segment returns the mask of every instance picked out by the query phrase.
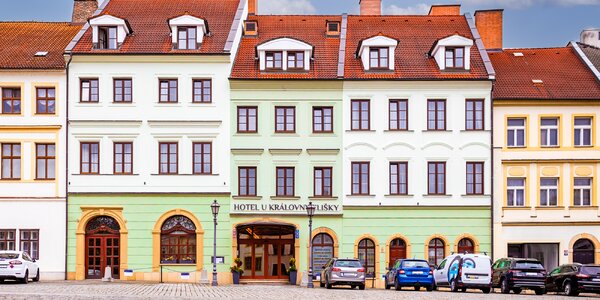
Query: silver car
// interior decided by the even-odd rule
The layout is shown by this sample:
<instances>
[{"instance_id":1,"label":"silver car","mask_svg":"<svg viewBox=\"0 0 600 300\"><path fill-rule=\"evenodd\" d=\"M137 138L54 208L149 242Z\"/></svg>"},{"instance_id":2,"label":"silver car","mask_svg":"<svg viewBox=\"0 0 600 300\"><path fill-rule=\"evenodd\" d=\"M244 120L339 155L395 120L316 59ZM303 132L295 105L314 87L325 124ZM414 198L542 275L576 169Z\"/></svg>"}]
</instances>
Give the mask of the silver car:
<instances>
[{"instance_id":1,"label":"silver car","mask_svg":"<svg viewBox=\"0 0 600 300\"><path fill-rule=\"evenodd\" d=\"M330 289L335 285L348 285L352 288L359 287L360 291L365 289L365 269L358 259L345 259L331 258L322 268L320 279L320 286Z\"/></svg>"}]
</instances>

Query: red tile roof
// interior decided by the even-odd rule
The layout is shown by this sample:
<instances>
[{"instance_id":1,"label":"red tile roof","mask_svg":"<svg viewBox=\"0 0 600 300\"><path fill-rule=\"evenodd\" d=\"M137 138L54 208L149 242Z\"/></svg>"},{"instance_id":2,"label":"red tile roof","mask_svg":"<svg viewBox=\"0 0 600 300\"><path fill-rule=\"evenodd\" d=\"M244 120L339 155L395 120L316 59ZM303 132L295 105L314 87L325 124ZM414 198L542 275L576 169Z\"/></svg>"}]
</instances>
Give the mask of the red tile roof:
<instances>
[{"instance_id":1,"label":"red tile roof","mask_svg":"<svg viewBox=\"0 0 600 300\"><path fill-rule=\"evenodd\" d=\"M63 57L64 49L82 27L68 23L48 22L0 22L0 69L61 69L65 67L65 62ZM49 53L43 57L36 57L35 53L44 51Z\"/></svg>"},{"instance_id":2,"label":"red tile roof","mask_svg":"<svg viewBox=\"0 0 600 300\"><path fill-rule=\"evenodd\" d=\"M231 75L232 79L336 79L339 54L340 37L326 37L326 21L333 21L341 22L341 16L324 16L249 16L247 20L256 20L258 25L258 36L246 36L242 39ZM314 59L311 63L310 72L292 72L279 73L259 71L259 61L255 59L257 57L256 46L273 39L285 37L296 39L308 43L314 47L313 54Z\"/></svg>"},{"instance_id":3,"label":"red tile roof","mask_svg":"<svg viewBox=\"0 0 600 300\"><path fill-rule=\"evenodd\" d=\"M126 19L132 27L133 34L127 37L119 50L92 50L92 28L87 30L73 50L73 53L96 53L147 54L174 54L178 53L193 54L215 54L224 53L225 44L239 4L241 0L154 0L150 1L142 0L111 0L101 13L108 14ZM168 19L185 14L201 16L208 24L210 31L210 36L205 36L200 49L196 50L173 50Z\"/></svg>"},{"instance_id":4,"label":"red tile roof","mask_svg":"<svg viewBox=\"0 0 600 300\"><path fill-rule=\"evenodd\" d=\"M467 72L459 72L440 71L434 58L428 56L428 53L436 41L454 34L458 34L469 39L474 39L465 16L348 16L348 27L345 62L345 79L378 79L401 80L474 79L488 79L488 75L476 44L471 49L471 70ZM379 34L383 34L389 37L400 40L395 52L395 70L387 72L375 71L365 71L362 65L362 61L356 57L356 49L361 41Z\"/></svg>"},{"instance_id":5,"label":"red tile roof","mask_svg":"<svg viewBox=\"0 0 600 300\"><path fill-rule=\"evenodd\" d=\"M600 84L588 67L582 61L572 47L561 47L559 48L517 49L510 49L499 52L489 52L490 58L496 72L496 82L493 94L494 99L509 99L513 100L526 99L555 99L559 100L580 99L600 99ZM532 80L542 80L542 84L534 84ZM514 53L522 53L524 56L515 56Z\"/></svg>"}]
</instances>

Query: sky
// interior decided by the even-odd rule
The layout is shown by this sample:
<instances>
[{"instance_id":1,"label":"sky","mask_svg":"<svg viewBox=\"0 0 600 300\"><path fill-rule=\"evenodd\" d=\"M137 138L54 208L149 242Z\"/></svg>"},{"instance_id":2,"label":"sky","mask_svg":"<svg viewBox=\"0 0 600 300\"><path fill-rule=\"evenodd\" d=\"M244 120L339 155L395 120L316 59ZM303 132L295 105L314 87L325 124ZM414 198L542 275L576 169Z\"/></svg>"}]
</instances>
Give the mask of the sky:
<instances>
[{"instance_id":1,"label":"sky","mask_svg":"<svg viewBox=\"0 0 600 300\"><path fill-rule=\"evenodd\" d=\"M383 14L426 14L431 4L461 4L463 13L473 13L479 9L491 9L500 8L504 9L504 47L508 48L525 47L544 47L563 46L572 40L579 40L579 34L583 28L600 28L600 0L453 0L439 0L435 1L415 0L383 0ZM0 21L32 20L41 21L70 21L73 0L0 0ZM358 14L359 10L359 0L259 0L259 14L339 14L343 13Z\"/></svg>"}]
</instances>

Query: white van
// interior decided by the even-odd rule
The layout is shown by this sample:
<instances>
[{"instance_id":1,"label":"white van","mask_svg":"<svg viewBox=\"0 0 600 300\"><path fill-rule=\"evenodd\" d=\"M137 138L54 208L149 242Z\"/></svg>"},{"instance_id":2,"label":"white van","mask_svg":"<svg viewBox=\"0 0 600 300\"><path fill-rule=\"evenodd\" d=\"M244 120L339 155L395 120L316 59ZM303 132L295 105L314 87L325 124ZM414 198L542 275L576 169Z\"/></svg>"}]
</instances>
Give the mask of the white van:
<instances>
[{"instance_id":1,"label":"white van","mask_svg":"<svg viewBox=\"0 0 600 300\"><path fill-rule=\"evenodd\" d=\"M491 268L492 262L490 257L484 254L452 254L444 259L434 271L434 279L437 287L450 287L452 292L463 291L467 289L479 289L484 293L490 293L491 289L492 270Z\"/></svg>"}]
</instances>

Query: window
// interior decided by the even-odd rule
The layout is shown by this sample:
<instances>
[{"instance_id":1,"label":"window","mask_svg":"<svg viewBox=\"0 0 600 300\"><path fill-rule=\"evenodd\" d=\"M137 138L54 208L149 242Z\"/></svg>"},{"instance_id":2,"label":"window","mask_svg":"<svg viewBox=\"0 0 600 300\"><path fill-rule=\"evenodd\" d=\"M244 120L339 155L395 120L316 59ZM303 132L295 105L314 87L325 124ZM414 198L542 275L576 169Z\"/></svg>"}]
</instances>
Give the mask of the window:
<instances>
[{"instance_id":1,"label":"window","mask_svg":"<svg viewBox=\"0 0 600 300\"><path fill-rule=\"evenodd\" d=\"M283 66L282 57L283 56L282 52L266 52L266 69L269 70L282 70Z\"/></svg>"},{"instance_id":2,"label":"window","mask_svg":"<svg viewBox=\"0 0 600 300\"><path fill-rule=\"evenodd\" d=\"M1 144L2 148L2 179L11 179L13 180L21 178L21 145L17 143L5 143Z\"/></svg>"},{"instance_id":3,"label":"window","mask_svg":"<svg viewBox=\"0 0 600 300\"><path fill-rule=\"evenodd\" d=\"M382 48L370 48L369 54L370 53L369 59L370 63L370 69L389 69L389 48L384 47Z\"/></svg>"},{"instance_id":4,"label":"window","mask_svg":"<svg viewBox=\"0 0 600 300\"><path fill-rule=\"evenodd\" d=\"M193 103L212 103L212 81L209 79L197 79L193 81Z\"/></svg>"},{"instance_id":5,"label":"window","mask_svg":"<svg viewBox=\"0 0 600 300\"><path fill-rule=\"evenodd\" d=\"M314 169L314 197L332 197L332 167L318 167Z\"/></svg>"},{"instance_id":6,"label":"window","mask_svg":"<svg viewBox=\"0 0 600 300\"><path fill-rule=\"evenodd\" d=\"M55 148L55 144L36 144L36 178L41 180L48 179L50 180L55 179L55 163L56 157Z\"/></svg>"},{"instance_id":7,"label":"window","mask_svg":"<svg viewBox=\"0 0 600 300\"><path fill-rule=\"evenodd\" d=\"M542 147L555 147L559 145L558 140L559 136L558 138L559 118L542 118L540 121L540 141Z\"/></svg>"},{"instance_id":8,"label":"window","mask_svg":"<svg viewBox=\"0 0 600 300\"><path fill-rule=\"evenodd\" d=\"M329 234L325 233L319 233L313 238L312 247L312 254L311 256L313 268L315 270L321 270L324 265L328 262L328 260L334 257L334 245L333 238Z\"/></svg>"},{"instance_id":9,"label":"window","mask_svg":"<svg viewBox=\"0 0 600 300\"><path fill-rule=\"evenodd\" d=\"M328 21L327 24L327 35L330 36L338 36L340 33L340 22Z\"/></svg>"},{"instance_id":10,"label":"window","mask_svg":"<svg viewBox=\"0 0 600 300\"><path fill-rule=\"evenodd\" d=\"M238 196L256 196L257 194L256 189L257 179L256 175L257 171L256 167L238 167L238 181L239 185L238 190Z\"/></svg>"},{"instance_id":11,"label":"window","mask_svg":"<svg viewBox=\"0 0 600 300\"><path fill-rule=\"evenodd\" d=\"M507 140L508 138L507 145L509 147L525 147L525 127L526 119L522 118L509 118L507 121Z\"/></svg>"},{"instance_id":12,"label":"window","mask_svg":"<svg viewBox=\"0 0 600 300\"><path fill-rule=\"evenodd\" d=\"M483 195L484 191L483 175L484 163L482 162L466 162L466 195Z\"/></svg>"},{"instance_id":13,"label":"window","mask_svg":"<svg viewBox=\"0 0 600 300\"><path fill-rule=\"evenodd\" d=\"M295 168L291 167L276 167L276 175L277 179L276 186L276 196L280 197L289 196L294 196L295 192L294 182Z\"/></svg>"},{"instance_id":14,"label":"window","mask_svg":"<svg viewBox=\"0 0 600 300\"><path fill-rule=\"evenodd\" d=\"M304 52L293 52L289 51L291 52L287 52L287 69L304 69L304 63L305 61L304 56Z\"/></svg>"},{"instance_id":15,"label":"window","mask_svg":"<svg viewBox=\"0 0 600 300\"><path fill-rule=\"evenodd\" d=\"M352 162L351 166L352 168L352 195L369 195L370 191L369 192L370 186L370 162Z\"/></svg>"},{"instance_id":16,"label":"window","mask_svg":"<svg viewBox=\"0 0 600 300\"><path fill-rule=\"evenodd\" d=\"M98 102L99 100L99 90L98 79L81 79L80 84L80 102Z\"/></svg>"},{"instance_id":17,"label":"window","mask_svg":"<svg viewBox=\"0 0 600 300\"><path fill-rule=\"evenodd\" d=\"M258 107L237 107L237 133L257 133L257 115Z\"/></svg>"},{"instance_id":18,"label":"window","mask_svg":"<svg viewBox=\"0 0 600 300\"><path fill-rule=\"evenodd\" d=\"M80 174L99 174L99 142L82 142L80 145Z\"/></svg>"},{"instance_id":19,"label":"window","mask_svg":"<svg viewBox=\"0 0 600 300\"><path fill-rule=\"evenodd\" d=\"M113 95L113 101L119 103L127 103L132 102L132 79L114 79L113 82L114 88Z\"/></svg>"},{"instance_id":20,"label":"window","mask_svg":"<svg viewBox=\"0 0 600 300\"><path fill-rule=\"evenodd\" d=\"M525 178L507 178L507 206L512 207L523 207L525 204Z\"/></svg>"},{"instance_id":21,"label":"window","mask_svg":"<svg viewBox=\"0 0 600 300\"><path fill-rule=\"evenodd\" d=\"M159 81L160 89L160 95L159 102L166 103L174 103L178 102L178 80L176 79L162 79Z\"/></svg>"},{"instance_id":22,"label":"window","mask_svg":"<svg viewBox=\"0 0 600 300\"><path fill-rule=\"evenodd\" d=\"M407 174L408 162L390 162L390 195L408 195L408 172Z\"/></svg>"},{"instance_id":23,"label":"window","mask_svg":"<svg viewBox=\"0 0 600 300\"><path fill-rule=\"evenodd\" d=\"M358 245L358 258L362 264L366 271L366 277L375 278L375 243L370 239L366 238L361 240Z\"/></svg>"},{"instance_id":24,"label":"window","mask_svg":"<svg viewBox=\"0 0 600 300\"><path fill-rule=\"evenodd\" d=\"M592 146L592 117L577 117L574 121L574 145L580 147L587 147Z\"/></svg>"},{"instance_id":25,"label":"window","mask_svg":"<svg viewBox=\"0 0 600 300\"><path fill-rule=\"evenodd\" d=\"M591 201L592 179L590 178L574 178L574 201L573 206L591 206Z\"/></svg>"},{"instance_id":26,"label":"window","mask_svg":"<svg viewBox=\"0 0 600 300\"><path fill-rule=\"evenodd\" d=\"M540 206L557 206L558 192L558 178L540 178Z\"/></svg>"},{"instance_id":27,"label":"window","mask_svg":"<svg viewBox=\"0 0 600 300\"><path fill-rule=\"evenodd\" d=\"M446 162L428 162L428 195L445 195L446 193L445 185L446 181L445 175L446 175Z\"/></svg>"},{"instance_id":28,"label":"window","mask_svg":"<svg viewBox=\"0 0 600 300\"><path fill-rule=\"evenodd\" d=\"M26 230L20 229L20 250L25 252L29 254L31 258L38 260L39 258L39 230Z\"/></svg>"},{"instance_id":29,"label":"window","mask_svg":"<svg viewBox=\"0 0 600 300\"><path fill-rule=\"evenodd\" d=\"M162 224L161 231L161 239L160 243L161 255L161 264L196 264L196 226L188 217L177 215L169 218Z\"/></svg>"},{"instance_id":30,"label":"window","mask_svg":"<svg viewBox=\"0 0 600 300\"><path fill-rule=\"evenodd\" d=\"M117 37L117 27L99 27L98 30L98 49L105 49L114 50L118 48Z\"/></svg>"},{"instance_id":31,"label":"window","mask_svg":"<svg viewBox=\"0 0 600 300\"><path fill-rule=\"evenodd\" d=\"M276 107L275 110L276 117L275 120L275 132L280 133L295 133L295 107Z\"/></svg>"},{"instance_id":32,"label":"window","mask_svg":"<svg viewBox=\"0 0 600 300\"><path fill-rule=\"evenodd\" d=\"M463 69L465 68L464 61L464 48L460 47L458 48L446 48L445 53L445 60L446 68Z\"/></svg>"},{"instance_id":33,"label":"window","mask_svg":"<svg viewBox=\"0 0 600 300\"><path fill-rule=\"evenodd\" d=\"M2 114L21 114L21 90L18 88L2 88Z\"/></svg>"},{"instance_id":34,"label":"window","mask_svg":"<svg viewBox=\"0 0 600 300\"><path fill-rule=\"evenodd\" d=\"M11 250L15 251L15 240L16 230L0 229L0 251Z\"/></svg>"},{"instance_id":35,"label":"window","mask_svg":"<svg viewBox=\"0 0 600 300\"><path fill-rule=\"evenodd\" d=\"M389 130L408 130L408 100L389 100Z\"/></svg>"},{"instance_id":36,"label":"window","mask_svg":"<svg viewBox=\"0 0 600 300\"><path fill-rule=\"evenodd\" d=\"M428 122L427 129L430 130L446 130L446 100L428 100L428 109L427 118Z\"/></svg>"},{"instance_id":37,"label":"window","mask_svg":"<svg viewBox=\"0 0 600 300\"><path fill-rule=\"evenodd\" d=\"M159 144L159 174L178 174L178 143L174 142L164 142Z\"/></svg>"},{"instance_id":38,"label":"window","mask_svg":"<svg viewBox=\"0 0 600 300\"><path fill-rule=\"evenodd\" d=\"M313 107L313 133L333 133L333 107Z\"/></svg>"},{"instance_id":39,"label":"window","mask_svg":"<svg viewBox=\"0 0 600 300\"><path fill-rule=\"evenodd\" d=\"M133 142L114 142L114 174L120 174L118 175L127 174L133 174Z\"/></svg>"},{"instance_id":40,"label":"window","mask_svg":"<svg viewBox=\"0 0 600 300\"><path fill-rule=\"evenodd\" d=\"M370 100L351 100L351 130L370 130Z\"/></svg>"},{"instance_id":41,"label":"window","mask_svg":"<svg viewBox=\"0 0 600 300\"><path fill-rule=\"evenodd\" d=\"M196 33L197 29L196 27L178 27L177 30L178 37L178 41L177 48L181 50L192 50L197 49L197 37Z\"/></svg>"},{"instance_id":42,"label":"window","mask_svg":"<svg viewBox=\"0 0 600 300\"><path fill-rule=\"evenodd\" d=\"M203 143L193 143L193 174L212 174L212 144L205 142Z\"/></svg>"},{"instance_id":43,"label":"window","mask_svg":"<svg viewBox=\"0 0 600 300\"><path fill-rule=\"evenodd\" d=\"M36 100L36 114L55 114L56 105L55 96L55 88L36 88L37 99Z\"/></svg>"},{"instance_id":44,"label":"window","mask_svg":"<svg viewBox=\"0 0 600 300\"><path fill-rule=\"evenodd\" d=\"M465 123L466 121L465 128L467 130L484 130L484 100L466 100L465 105L466 103L466 112Z\"/></svg>"},{"instance_id":45,"label":"window","mask_svg":"<svg viewBox=\"0 0 600 300\"><path fill-rule=\"evenodd\" d=\"M588 264L592 264L596 263L595 257L595 253L596 253L594 244L588 239L579 239L574 243L573 248L573 263ZM598 274L598 267L592 266L581 266L581 273L588 275Z\"/></svg>"},{"instance_id":46,"label":"window","mask_svg":"<svg viewBox=\"0 0 600 300\"><path fill-rule=\"evenodd\" d=\"M458 253L474 253L475 251L474 244L472 240L467 238L464 238L460 240L457 246Z\"/></svg>"},{"instance_id":47,"label":"window","mask_svg":"<svg viewBox=\"0 0 600 300\"><path fill-rule=\"evenodd\" d=\"M257 22L255 21L245 21L245 35L252 36L257 35Z\"/></svg>"},{"instance_id":48,"label":"window","mask_svg":"<svg viewBox=\"0 0 600 300\"><path fill-rule=\"evenodd\" d=\"M445 255L445 245L444 241L438 238L431 239L428 245L428 261L430 265L436 265L436 266L444 259Z\"/></svg>"}]
</instances>

